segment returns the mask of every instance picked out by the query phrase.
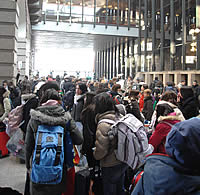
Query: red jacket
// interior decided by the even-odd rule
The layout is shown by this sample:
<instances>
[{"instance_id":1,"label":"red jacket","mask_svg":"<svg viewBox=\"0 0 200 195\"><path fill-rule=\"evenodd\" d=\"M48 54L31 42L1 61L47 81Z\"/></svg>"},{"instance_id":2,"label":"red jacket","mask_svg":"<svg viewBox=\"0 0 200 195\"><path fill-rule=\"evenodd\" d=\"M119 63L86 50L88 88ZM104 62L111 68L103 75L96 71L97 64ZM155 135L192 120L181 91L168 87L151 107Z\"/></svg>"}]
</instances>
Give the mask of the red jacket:
<instances>
[{"instance_id":1,"label":"red jacket","mask_svg":"<svg viewBox=\"0 0 200 195\"><path fill-rule=\"evenodd\" d=\"M142 112L144 104L144 94L140 94L139 104L140 112Z\"/></svg>"},{"instance_id":2,"label":"red jacket","mask_svg":"<svg viewBox=\"0 0 200 195\"><path fill-rule=\"evenodd\" d=\"M167 124L163 122L171 123L169 124L173 125L181 121L179 120L163 120L161 121L160 121L156 127L155 131L154 132L150 138L149 140L149 144L153 145L154 149L153 153L162 153L166 154L165 147L166 138L172 127L168 124ZM173 116L169 116L172 118L173 118ZM167 115L166 119L168 117Z\"/></svg>"}]
</instances>

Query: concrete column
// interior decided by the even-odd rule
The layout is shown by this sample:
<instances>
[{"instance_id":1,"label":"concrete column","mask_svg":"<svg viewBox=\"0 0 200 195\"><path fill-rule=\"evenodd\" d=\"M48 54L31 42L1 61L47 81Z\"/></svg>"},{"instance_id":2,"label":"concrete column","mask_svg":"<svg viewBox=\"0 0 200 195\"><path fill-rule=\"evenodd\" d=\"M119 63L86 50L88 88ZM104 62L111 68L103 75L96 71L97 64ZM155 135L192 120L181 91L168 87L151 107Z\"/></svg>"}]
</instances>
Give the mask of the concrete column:
<instances>
[{"instance_id":1,"label":"concrete column","mask_svg":"<svg viewBox=\"0 0 200 195\"><path fill-rule=\"evenodd\" d=\"M179 82L181 82L181 74L177 73L175 73L174 77L174 81L175 85L178 85Z\"/></svg>"},{"instance_id":2,"label":"concrete column","mask_svg":"<svg viewBox=\"0 0 200 195\"><path fill-rule=\"evenodd\" d=\"M152 81L151 78L150 74L145 74L145 83L149 85Z\"/></svg>"},{"instance_id":3,"label":"concrete column","mask_svg":"<svg viewBox=\"0 0 200 195\"><path fill-rule=\"evenodd\" d=\"M170 81L170 75L166 73L164 73L163 76L163 84L166 85L166 83Z\"/></svg>"},{"instance_id":4,"label":"concrete column","mask_svg":"<svg viewBox=\"0 0 200 195\"><path fill-rule=\"evenodd\" d=\"M188 74L188 81L187 85L190 86L192 86L193 82L195 79L195 74L189 73Z\"/></svg>"},{"instance_id":5,"label":"concrete column","mask_svg":"<svg viewBox=\"0 0 200 195\"><path fill-rule=\"evenodd\" d=\"M4 1L0 1L0 52L0 81L7 79L8 80L13 80L17 73L17 40L18 24L18 20L19 14L18 7L16 1L8 0Z\"/></svg>"}]
</instances>

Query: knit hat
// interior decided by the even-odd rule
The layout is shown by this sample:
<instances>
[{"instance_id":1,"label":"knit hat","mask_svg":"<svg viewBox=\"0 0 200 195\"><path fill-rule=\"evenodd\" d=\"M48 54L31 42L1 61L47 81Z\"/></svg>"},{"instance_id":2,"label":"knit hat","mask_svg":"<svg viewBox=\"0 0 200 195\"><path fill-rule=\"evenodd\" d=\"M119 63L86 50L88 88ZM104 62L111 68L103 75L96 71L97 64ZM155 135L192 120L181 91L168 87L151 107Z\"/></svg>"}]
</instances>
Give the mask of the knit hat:
<instances>
[{"instance_id":1,"label":"knit hat","mask_svg":"<svg viewBox=\"0 0 200 195\"><path fill-rule=\"evenodd\" d=\"M200 165L199 167L200 157L200 119L198 118L195 118L188 120L175 124L172 129L168 135L166 140L166 144L165 145L167 154L169 155L185 168L194 171L200 171Z\"/></svg>"}]
</instances>

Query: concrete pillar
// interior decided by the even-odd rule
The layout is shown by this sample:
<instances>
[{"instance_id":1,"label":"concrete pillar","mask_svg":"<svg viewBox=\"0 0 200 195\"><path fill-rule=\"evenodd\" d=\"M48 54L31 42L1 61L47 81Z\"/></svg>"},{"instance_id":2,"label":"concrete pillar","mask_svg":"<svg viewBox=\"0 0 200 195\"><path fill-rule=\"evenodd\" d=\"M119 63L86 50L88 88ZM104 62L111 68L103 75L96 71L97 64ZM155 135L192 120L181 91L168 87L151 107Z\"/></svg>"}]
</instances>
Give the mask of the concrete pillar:
<instances>
[{"instance_id":1,"label":"concrete pillar","mask_svg":"<svg viewBox=\"0 0 200 195\"><path fill-rule=\"evenodd\" d=\"M165 73L163 75L163 84L166 85L166 83L170 81L170 75Z\"/></svg>"},{"instance_id":2,"label":"concrete pillar","mask_svg":"<svg viewBox=\"0 0 200 195\"><path fill-rule=\"evenodd\" d=\"M151 81L152 83L151 76L150 74L149 74L145 74L145 83L149 85L150 85Z\"/></svg>"},{"instance_id":3,"label":"concrete pillar","mask_svg":"<svg viewBox=\"0 0 200 195\"><path fill-rule=\"evenodd\" d=\"M13 80L17 73L17 40L18 24L18 20L19 14L18 7L16 1L11 0L7 0L5 1L0 1L0 52L0 79L1 81L6 79L9 80Z\"/></svg>"},{"instance_id":4,"label":"concrete pillar","mask_svg":"<svg viewBox=\"0 0 200 195\"><path fill-rule=\"evenodd\" d=\"M195 74L189 73L188 74L188 81L187 85L190 86L192 86L193 82L195 79Z\"/></svg>"},{"instance_id":5,"label":"concrete pillar","mask_svg":"<svg viewBox=\"0 0 200 195\"><path fill-rule=\"evenodd\" d=\"M175 85L178 85L181 81L181 74L177 73L175 73L174 77L174 81Z\"/></svg>"}]
</instances>

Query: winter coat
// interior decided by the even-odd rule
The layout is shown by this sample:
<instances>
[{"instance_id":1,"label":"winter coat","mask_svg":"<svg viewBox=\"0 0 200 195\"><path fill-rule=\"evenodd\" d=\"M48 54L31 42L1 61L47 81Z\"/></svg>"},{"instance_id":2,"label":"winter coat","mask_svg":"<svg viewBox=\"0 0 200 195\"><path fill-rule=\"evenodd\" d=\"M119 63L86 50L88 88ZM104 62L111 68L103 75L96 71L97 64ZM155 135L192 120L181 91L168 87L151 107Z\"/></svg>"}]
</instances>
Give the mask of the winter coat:
<instances>
[{"instance_id":1,"label":"winter coat","mask_svg":"<svg viewBox=\"0 0 200 195\"><path fill-rule=\"evenodd\" d=\"M84 109L83 110L81 114L82 115L81 119L83 126L83 133L84 141L82 147L82 153L85 154L88 162L88 166L93 168L97 163L95 159L94 160L93 152L92 148L95 146L96 134L95 114L94 111L93 106L92 108L91 104Z\"/></svg>"},{"instance_id":2,"label":"winter coat","mask_svg":"<svg viewBox=\"0 0 200 195\"><path fill-rule=\"evenodd\" d=\"M30 110L32 109L36 109L38 107L39 101L39 100L37 96L33 96L31 93L29 97L31 99L26 100L26 102L23 107L23 121L24 121L20 127L22 131L26 134L28 123L30 119Z\"/></svg>"},{"instance_id":3,"label":"winter coat","mask_svg":"<svg viewBox=\"0 0 200 195\"><path fill-rule=\"evenodd\" d=\"M176 117L177 115L180 121L184 121L185 119L182 113L178 107L178 106L175 105L169 102L161 100L161 101L158 102L157 105L162 104L167 104L173 108L175 113L176 113ZM156 117L157 119L156 114L156 110L155 110L152 117L151 125L150 125L153 130L155 130L155 127Z\"/></svg>"},{"instance_id":4,"label":"winter coat","mask_svg":"<svg viewBox=\"0 0 200 195\"><path fill-rule=\"evenodd\" d=\"M165 146L166 138L172 127L169 125L170 123L172 126L177 123L181 121L181 120L178 115L177 117L175 112L174 114L176 115L172 116L174 115L163 116L159 117L158 122L158 123L155 130L149 140L149 144L153 145L154 149L153 153L166 153L165 148Z\"/></svg>"},{"instance_id":5,"label":"winter coat","mask_svg":"<svg viewBox=\"0 0 200 195\"><path fill-rule=\"evenodd\" d=\"M78 97L76 104L75 102L74 105L73 105L71 114L73 119L77 122L81 122L81 113L83 109L84 105L84 101L85 95L81 95L79 99Z\"/></svg>"},{"instance_id":6,"label":"winter coat","mask_svg":"<svg viewBox=\"0 0 200 195\"><path fill-rule=\"evenodd\" d=\"M97 116L96 117L97 126L96 137L94 156L96 160L100 160L100 163L101 167L111 167L117 165L121 163L120 161L116 159L116 156L114 150L116 149L117 145L117 137L115 137L111 142L108 137L108 132L110 129L111 125L105 122L103 122L99 124L97 123L103 119L108 119L112 120L117 121L116 115L114 111L109 111Z\"/></svg>"},{"instance_id":7,"label":"winter coat","mask_svg":"<svg viewBox=\"0 0 200 195\"><path fill-rule=\"evenodd\" d=\"M9 98L9 91L6 91L3 95L3 106L0 102L0 122L2 122L8 115L11 110L11 106Z\"/></svg>"},{"instance_id":8,"label":"winter coat","mask_svg":"<svg viewBox=\"0 0 200 195\"><path fill-rule=\"evenodd\" d=\"M143 111L142 112L146 120L151 121L151 118L153 114L153 101L152 96L147 96L149 97L144 98L144 104Z\"/></svg>"},{"instance_id":9,"label":"winter coat","mask_svg":"<svg viewBox=\"0 0 200 195\"><path fill-rule=\"evenodd\" d=\"M26 167L29 171L31 169L31 165L33 150L34 152L35 143L35 139L38 127L38 125L59 125L63 127L65 132L66 130L66 125L69 120L71 121L70 124L70 133L72 140L73 144L78 144L76 145L82 144L83 139L82 136L76 127L75 123L72 119L70 114L69 113L64 111L61 105L57 105L51 106L45 105L47 106L43 106L39 107L35 110L31 110L30 114L31 118L28 125L27 130L25 141L25 149ZM65 167L63 170L63 178L61 183L57 185L47 185L37 184L31 183L32 187L32 194L35 195L58 194L65 191L65 177L66 175L65 170L66 172Z\"/></svg>"},{"instance_id":10,"label":"winter coat","mask_svg":"<svg viewBox=\"0 0 200 195\"><path fill-rule=\"evenodd\" d=\"M135 117L143 123L144 122L144 118L142 116L140 112L139 105L137 101L138 100L131 98L133 99L128 99L128 104L126 105L126 109L127 113L133 114Z\"/></svg>"},{"instance_id":11,"label":"winter coat","mask_svg":"<svg viewBox=\"0 0 200 195\"><path fill-rule=\"evenodd\" d=\"M191 118L194 117L198 116L199 112L198 105L196 103L195 97L191 97L187 98L188 99L182 101L180 104L180 109L182 112L186 120Z\"/></svg>"},{"instance_id":12,"label":"winter coat","mask_svg":"<svg viewBox=\"0 0 200 195\"><path fill-rule=\"evenodd\" d=\"M200 192L198 191L200 183L200 175L196 176L185 172L185 168L179 164L174 160L171 158L167 156L161 155L152 155L147 158L144 169L144 173L139 181L131 195L190 195L200 195Z\"/></svg>"},{"instance_id":13,"label":"winter coat","mask_svg":"<svg viewBox=\"0 0 200 195\"><path fill-rule=\"evenodd\" d=\"M139 101L139 104L140 112L142 112L144 105L144 94L141 94Z\"/></svg>"}]
</instances>

